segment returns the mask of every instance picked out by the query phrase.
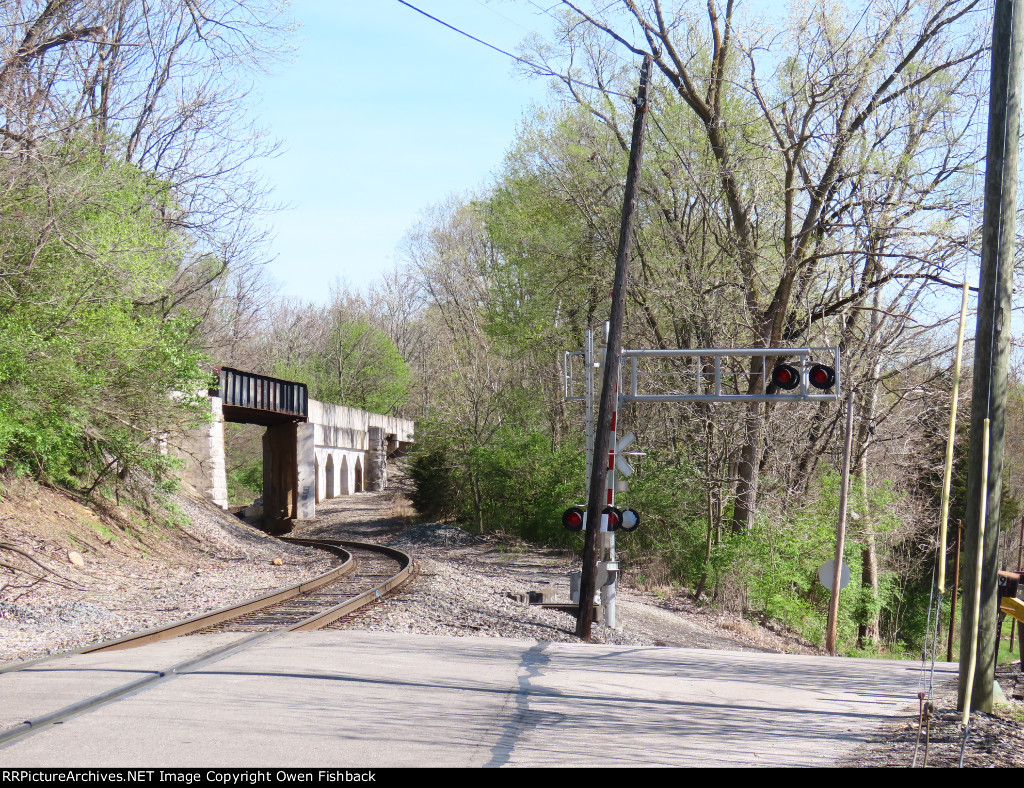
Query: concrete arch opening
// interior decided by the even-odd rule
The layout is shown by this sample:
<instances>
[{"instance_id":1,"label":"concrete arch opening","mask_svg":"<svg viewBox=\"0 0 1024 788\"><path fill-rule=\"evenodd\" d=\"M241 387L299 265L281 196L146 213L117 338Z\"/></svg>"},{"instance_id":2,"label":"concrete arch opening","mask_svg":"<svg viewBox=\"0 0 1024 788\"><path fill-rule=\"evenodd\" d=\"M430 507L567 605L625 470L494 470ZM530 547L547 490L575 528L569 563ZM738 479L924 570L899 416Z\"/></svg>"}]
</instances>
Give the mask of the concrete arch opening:
<instances>
[{"instance_id":1,"label":"concrete arch opening","mask_svg":"<svg viewBox=\"0 0 1024 788\"><path fill-rule=\"evenodd\" d=\"M351 494L350 470L347 456L343 456L341 467L341 495L347 495Z\"/></svg>"},{"instance_id":2,"label":"concrete arch opening","mask_svg":"<svg viewBox=\"0 0 1024 788\"><path fill-rule=\"evenodd\" d=\"M319 459L314 456L314 493L315 501L318 503L323 500L322 487L320 480L320 466Z\"/></svg>"},{"instance_id":3,"label":"concrete arch opening","mask_svg":"<svg viewBox=\"0 0 1024 788\"><path fill-rule=\"evenodd\" d=\"M362 463L360 459L356 459L355 466L354 492L364 492L363 479L363 474Z\"/></svg>"},{"instance_id":4,"label":"concrete arch opening","mask_svg":"<svg viewBox=\"0 0 1024 788\"><path fill-rule=\"evenodd\" d=\"M328 454L325 470L326 474L326 481L325 485L326 491L326 498L330 499L335 497L336 493L335 476L335 467L333 454Z\"/></svg>"}]
</instances>

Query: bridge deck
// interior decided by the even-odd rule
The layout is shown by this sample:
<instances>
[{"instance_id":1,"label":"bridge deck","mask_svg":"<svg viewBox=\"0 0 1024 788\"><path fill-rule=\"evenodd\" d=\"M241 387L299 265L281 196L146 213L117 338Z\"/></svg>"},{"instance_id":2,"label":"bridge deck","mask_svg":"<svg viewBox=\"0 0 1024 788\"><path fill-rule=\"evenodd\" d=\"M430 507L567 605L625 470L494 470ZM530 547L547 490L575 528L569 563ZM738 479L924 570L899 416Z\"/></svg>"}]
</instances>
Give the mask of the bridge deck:
<instances>
[{"instance_id":1,"label":"bridge deck","mask_svg":"<svg viewBox=\"0 0 1024 788\"><path fill-rule=\"evenodd\" d=\"M308 418L308 392L305 384L255 374L221 366L219 373L219 389L214 393L222 398L224 419L231 422L257 424L267 426L291 422L305 422Z\"/></svg>"}]
</instances>

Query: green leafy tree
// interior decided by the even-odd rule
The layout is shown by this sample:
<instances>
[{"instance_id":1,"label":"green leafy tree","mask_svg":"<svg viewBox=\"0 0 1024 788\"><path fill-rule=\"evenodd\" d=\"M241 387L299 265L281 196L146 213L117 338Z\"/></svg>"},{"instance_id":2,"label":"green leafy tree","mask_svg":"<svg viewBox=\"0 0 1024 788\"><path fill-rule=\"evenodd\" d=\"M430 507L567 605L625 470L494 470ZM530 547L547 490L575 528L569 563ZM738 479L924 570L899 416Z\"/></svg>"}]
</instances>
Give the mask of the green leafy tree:
<instances>
[{"instance_id":1,"label":"green leafy tree","mask_svg":"<svg viewBox=\"0 0 1024 788\"><path fill-rule=\"evenodd\" d=\"M408 393L409 375L407 368L393 341L382 331L364 319L338 321L332 326L321 354L315 360L315 385L321 399L379 413L389 413L404 404Z\"/></svg>"},{"instance_id":2,"label":"green leafy tree","mask_svg":"<svg viewBox=\"0 0 1024 788\"><path fill-rule=\"evenodd\" d=\"M199 366L202 356L194 343L194 322L185 315L164 313L159 301L172 291L180 257L181 239L166 226L159 214L171 208L166 188L130 165L117 164L88 145L68 145L54 152L46 167L0 168L8 187L0 198L0 330L5 350L0 356L0 457L7 468L90 490L114 471L123 474L135 463L162 474L169 463L156 449L159 434L199 419L195 394L208 383Z\"/></svg>"},{"instance_id":3,"label":"green leafy tree","mask_svg":"<svg viewBox=\"0 0 1024 788\"><path fill-rule=\"evenodd\" d=\"M313 338L304 349L297 352L292 348L284 357L272 358L270 363L272 375L306 383L313 399L379 413L392 413L403 406L408 396L410 373L394 343L387 335L364 318L330 320L322 336ZM296 331L303 332L303 324L300 320L295 327ZM310 320L306 327L316 323Z\"/></svg>"}]
</instances>

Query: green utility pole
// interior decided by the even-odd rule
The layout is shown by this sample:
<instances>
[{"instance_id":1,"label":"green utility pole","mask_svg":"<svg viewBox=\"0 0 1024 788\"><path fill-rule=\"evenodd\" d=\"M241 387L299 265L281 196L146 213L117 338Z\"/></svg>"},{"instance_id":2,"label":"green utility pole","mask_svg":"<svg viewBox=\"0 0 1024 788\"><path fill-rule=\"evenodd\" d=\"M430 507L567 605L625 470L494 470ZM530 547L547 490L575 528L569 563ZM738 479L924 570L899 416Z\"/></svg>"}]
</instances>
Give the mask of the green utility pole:
<instances>
[{"instance_id":1,"label":"green utility pole","mask_svg":"<svg viewBox=\"0 0 1024 788\"><path fill-rule=\"evenodd\" d=\"M588 501L588 516L582 566L580 596L576 633L582 640L589 641L591 636L593 601L596 586L597 554L602 510L605 506L606 484L612 415L616 409L617 381L622 345L622 336L634 216L648 107L648 89L653 63L649 54L644 57L637 96L620 231L602 387L594 445Z\"/></svg>"},{"instance_id":2,"label":"green utility pole","mask_svg":"<svg viewBox=\"0 0 1024 788\"><path fill-rule=\"evenodd\" d=\"M981 270L975 352L966 497L963 576L964 580L958 706L962 711L969 693L967 667L974 631L978 633L977 669L970 694L971 710L992 711L996 640L998 549L1003 450L1017 194L1018 144L1024 22L1024 0L996 0L993 27L990 102ZM983 440L985 419L991 420L987 483L982 490L984 471ZM980 609L975 618L974 592L980 571ZM984 511L985 523L979 522Z\"/></svg>"}]
</instances>

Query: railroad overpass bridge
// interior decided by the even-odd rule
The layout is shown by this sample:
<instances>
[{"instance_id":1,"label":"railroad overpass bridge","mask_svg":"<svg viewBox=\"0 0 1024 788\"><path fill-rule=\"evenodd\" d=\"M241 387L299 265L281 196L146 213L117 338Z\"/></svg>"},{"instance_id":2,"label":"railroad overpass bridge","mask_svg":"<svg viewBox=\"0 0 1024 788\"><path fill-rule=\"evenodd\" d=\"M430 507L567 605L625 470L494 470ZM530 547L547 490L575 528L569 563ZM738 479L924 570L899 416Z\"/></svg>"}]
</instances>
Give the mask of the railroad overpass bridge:
<instances>
[{"instance_id":1,"label":"railroad overpass bridge","mask_svg":"<svg viewBox=\"0 0 1024 788\"><path fill-rule=\"evenodd\" d=\"M315 518L315 503L341 495L384 489L387 482L387 458L405 449L414 439L414 421L321 402L309 398L306 385L224 367L219 368L219 387L208 392L212 416L210 423L186 436L183 448L187 458L185 481L223 508L228 507L224 436L225 421L266 426L263 442L264 521L272 530L289 531L290 521Z\"/></svg>"}]
</instances>

